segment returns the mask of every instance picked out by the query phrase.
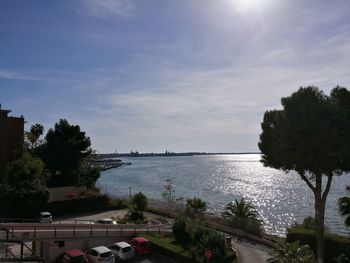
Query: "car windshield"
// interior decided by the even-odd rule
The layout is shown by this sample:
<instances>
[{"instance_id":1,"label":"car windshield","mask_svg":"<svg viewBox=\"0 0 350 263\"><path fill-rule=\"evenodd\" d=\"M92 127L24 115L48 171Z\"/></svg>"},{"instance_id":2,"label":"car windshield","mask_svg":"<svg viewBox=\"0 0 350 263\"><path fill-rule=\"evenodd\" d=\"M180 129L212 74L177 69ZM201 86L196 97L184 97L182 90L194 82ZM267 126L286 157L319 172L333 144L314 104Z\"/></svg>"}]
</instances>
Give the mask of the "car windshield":
<instances>
[{"instance_id":1,"label":"car windshield","mask_svg":"<svg viewBox=\"0 0 350 263\"><path fill-rule=\"evenodd\" d=\"M129 247L124 247L122 250L123 253L126 253L132 250L132 247L130 246L131 247L127 246Z\"/></svg>"},{"instance_id":2,"label":"car windshield","mask_svg":"<svg viewBox=\"0 0 350 263\"><path fill-rule=\"evenodd\" d=\"M43 218L50 218L52 216L50 215L45 214L40 216Z\"/></svg>"},{"instance_id":3,"label":"car windshield","mask_svg":"<svg viewBox=\"0 0 350 263\"><path fill-rule=\"evenodd\" d=\"M102 258L107 258L112 256L112 254L109 250L108 252L101 253L100 256Z\"/></svg>"},{"instance_id":4,"label":"car windshield","mask_svg":"<svg viewBox=\"0 0 350 263\"><path fill-rule=\"evenodd\" d=\"M113 221L111 220L99 220L98 223L103 224L113 224Z\"/></svg>"},{"instance_id":5,"label":"car windshield","mask_svg":"<svg viewBox=\"0 0 350 263\"><path fill-rule=\"evenodd\" d=\"M71 259L71 263L86 263L87 261L84 255L79 255L81 256L72 257Z\"/></svg>"}]
</instances>

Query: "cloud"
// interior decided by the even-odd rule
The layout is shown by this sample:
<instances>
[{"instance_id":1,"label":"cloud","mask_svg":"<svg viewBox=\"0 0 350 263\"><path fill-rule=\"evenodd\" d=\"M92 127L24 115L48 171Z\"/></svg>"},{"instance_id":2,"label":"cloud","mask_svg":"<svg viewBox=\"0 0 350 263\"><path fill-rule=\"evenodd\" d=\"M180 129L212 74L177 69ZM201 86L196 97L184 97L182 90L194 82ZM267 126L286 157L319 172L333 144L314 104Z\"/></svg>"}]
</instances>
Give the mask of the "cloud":
<instances>
[{"instance_id":1,"label":"cloud","mask_svg":"<svg viewBox=\"0 0 350 263\"><path fill-rule=\"evenodd\" d=\"M21 73L22 72L12 71L13 70L0 69L0 79L17 80L39 80L36 77Z\"/></svg>"},{"instance_id":2,"label":"cloud","mask_svg":"<svg viewBox=\"0 0 350 263\"><path fill-rule=\"evenodd\" d=\"M81 6L78 12L83 14L88 15L104 18L114 17L121 18L128 18L133 16L135 10L135 6L132 0L84 0L80 2Z\"/></svg>"}]
</instances>

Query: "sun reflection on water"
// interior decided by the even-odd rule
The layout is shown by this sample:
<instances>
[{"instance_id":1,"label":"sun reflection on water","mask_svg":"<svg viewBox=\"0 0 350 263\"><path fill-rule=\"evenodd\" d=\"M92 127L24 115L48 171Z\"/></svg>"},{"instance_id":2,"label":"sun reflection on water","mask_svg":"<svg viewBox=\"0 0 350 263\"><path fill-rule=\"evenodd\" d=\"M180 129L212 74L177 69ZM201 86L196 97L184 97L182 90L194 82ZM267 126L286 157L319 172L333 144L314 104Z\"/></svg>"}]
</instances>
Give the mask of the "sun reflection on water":
<instances>
[{"instance_id":1,"label":"sun reflection on water","mask_svg":"<svg viewBox=\"0 0 350 263\"><path fill-rule=\"evenodd\" d=\"M106 191L116 195L131 186L134 192L142 191L149 197L161 199L162 186L167 177L173 181L176 195L186 198L199 197L206 201L211 211L220 214L226 204L232 201L243 197L253 203L264 222L264 226L267 232L281 235L285 235L285 228L296 222L301 222L305 216L313 215L313 198L311 192L297 174L284 172L265 167L260 162L260 155L223 155L180 157L135 158L125 159L124 162L132 162L133 165L111 170L104 172L98 182L99 186ZM336 205L337 197L341 196L342 187L339 185L345 185L344 178L334 178L333 187L328 197L326 220L332 230L343 234L347 233L342 220L334 206Z\"/></svg>"}]
</instances>

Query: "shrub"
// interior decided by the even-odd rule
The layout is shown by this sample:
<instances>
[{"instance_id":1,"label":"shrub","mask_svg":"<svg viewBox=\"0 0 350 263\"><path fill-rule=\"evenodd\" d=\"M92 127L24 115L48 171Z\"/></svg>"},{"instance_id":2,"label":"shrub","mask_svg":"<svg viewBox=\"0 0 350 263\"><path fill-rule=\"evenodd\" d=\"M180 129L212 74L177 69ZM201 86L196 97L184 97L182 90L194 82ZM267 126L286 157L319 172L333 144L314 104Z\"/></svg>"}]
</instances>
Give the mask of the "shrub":
<instances>
[{"instance_id":1,"label":"shrub","mask_svg":"<svg viewBox=\"0 0 350 263\"><path fill-rule=\"evenodd\" d=\"M108 196L103 194L103 195L84 196L84 197L73 199L68 200L58 201L51 202L47 204L47 210L51 212L55 216L59 215L75 213L82 212L107 210L124 208L125 204L120 200L112 199Z\"/></svg>"},{"instance_id":2,"label":"shrub","mask_svg":"<svg viewBox=\"0 0 350 263\"><path fill-rule=\"evenodd\" d=\"M208 250L212 253L212 256L211 261L213 262L217 262L215 261L221 262L220 260L225 257L225 252L227 248L227 245L223 234L216 231L217 230L209 229L209 228L205 230L206 229L201 228L201 230L199 230L201 234L199 241L197 245L197 252L199 256L202 260L203 262L206 258L204 256L205 251Z\"/></svg>"},{"instance_id":3,"label":"shrub","mask_svg":"<svg viewBox=\"0 0 350 263\"><path fill-rule=\"evenodd\" d=\"M325 262L336 262L335 259L336 258L343 253L345 256L350 257L350 238L343 236L332 234L325 234ZM287 239L286 241L290 243L299 240L301 245L309 245L316 255L316 242L315 235L313 231L303 229L289 228L287 231Z\"/></svg>"},{"instance_id":4,"label":"shrub","mask_svg":"<svg viewBox=\"0 0 350 263\"><path fill-rule=\"evenodd\" d=\"M178 243L184 247L187 247L192 241L192 224L190 220L185 216L183 215L179 215L175 220L172 228L175 239Z\"/></svg>"},{"instance_id":5,"label":"shrub","mask_svg":"<svg viewBox=\"0 0 350 263\"><path fill-rule=\"evenodd\" d=\"M130 210L127 216L128 219L134 222L137 221L139 221L144 220L144 216L142 212L137 210Z\"/></svg>"},{"instance_id":6,"label":"shrub","mask_svg":"<svg viewBox=\"0 0 350 263\"><path fill-rule=\"evenodd\" d=\"M310 216L309 216L305 218L304 219L302 224L295 223L291 228L295 228L309 230L313 230L313 232L316 228L316 222L314 217ZM324 225L324 232L326 233L330 233L329 227L326 225Z\"/></svg>"},{"instance_id":7,"label":"shrub","mask_svg":"<svg viewBox=\"0 0 350 263\"><path fill-rule=\"evenodd\" d=\"M147 208L148 202L147 197L141 192L139 192L139 193L133 196L132 200L132 204L135 206L136 210L143 211Z\"/></svg>"}]
</instances>

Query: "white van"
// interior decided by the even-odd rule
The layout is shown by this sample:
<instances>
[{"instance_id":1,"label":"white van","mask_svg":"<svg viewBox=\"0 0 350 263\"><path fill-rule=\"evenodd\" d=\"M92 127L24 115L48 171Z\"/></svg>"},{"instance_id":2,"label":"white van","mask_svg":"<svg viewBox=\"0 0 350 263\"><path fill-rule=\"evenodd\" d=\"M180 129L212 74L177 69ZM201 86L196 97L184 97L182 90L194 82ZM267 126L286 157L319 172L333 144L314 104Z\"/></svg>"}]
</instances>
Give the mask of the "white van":
<instances>
[{"instance_id":1,"label":"white van","mask_svg":"<svg viewBox=\"0 0 350 263\"><path fill-rule=\"evenodd\" d=\"M40 212L40 223L52 223L52 216L50 212Z\"/></svg>"}]
</instances>

